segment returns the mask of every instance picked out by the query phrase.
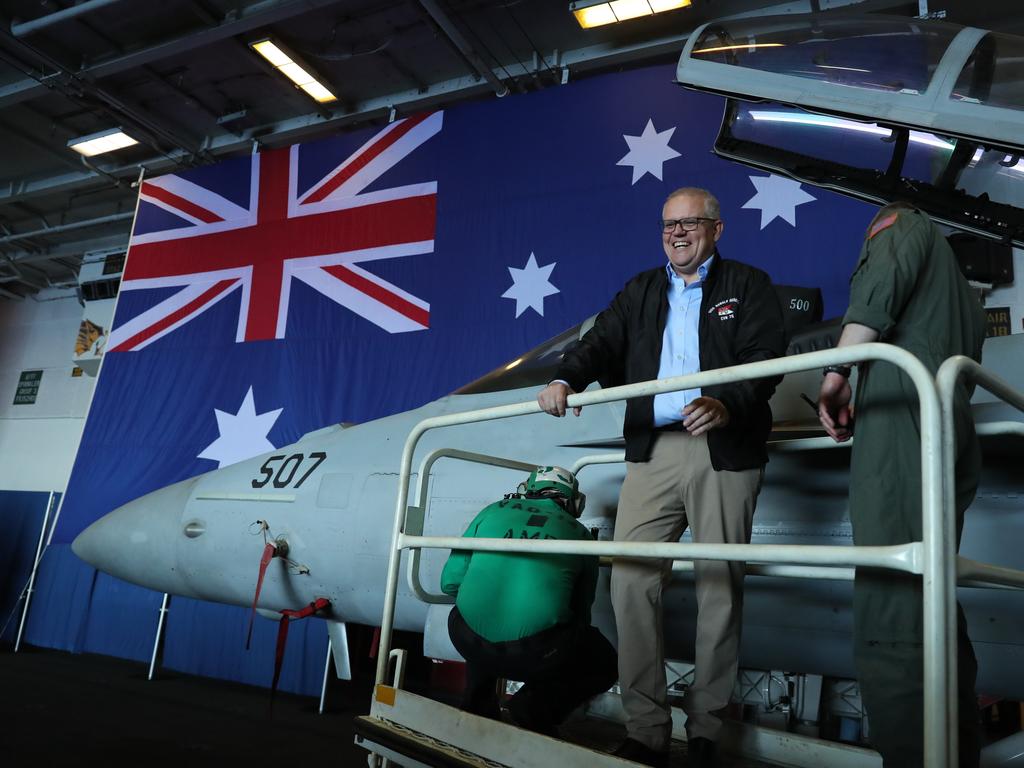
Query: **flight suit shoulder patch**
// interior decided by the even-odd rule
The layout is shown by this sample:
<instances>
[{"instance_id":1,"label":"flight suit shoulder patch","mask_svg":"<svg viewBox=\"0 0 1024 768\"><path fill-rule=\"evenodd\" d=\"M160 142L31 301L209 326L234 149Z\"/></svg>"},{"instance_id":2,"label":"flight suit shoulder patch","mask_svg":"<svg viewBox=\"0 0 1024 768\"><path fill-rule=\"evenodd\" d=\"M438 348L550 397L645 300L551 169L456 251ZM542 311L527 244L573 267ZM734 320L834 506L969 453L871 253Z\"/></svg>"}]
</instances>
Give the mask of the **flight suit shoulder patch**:
<instances>
[{"instance_id":1,"label":"flight suit shoulder patch","mask_svg":"<svg viewBox=\"0 0 1024 768\"><path fill-rule=\"evenodd\" d=\"M876 235L895 224L900 214L894 213L878 221L871 229L868 235L868 240L872 239Z\"/></svg>"}]
</instances>

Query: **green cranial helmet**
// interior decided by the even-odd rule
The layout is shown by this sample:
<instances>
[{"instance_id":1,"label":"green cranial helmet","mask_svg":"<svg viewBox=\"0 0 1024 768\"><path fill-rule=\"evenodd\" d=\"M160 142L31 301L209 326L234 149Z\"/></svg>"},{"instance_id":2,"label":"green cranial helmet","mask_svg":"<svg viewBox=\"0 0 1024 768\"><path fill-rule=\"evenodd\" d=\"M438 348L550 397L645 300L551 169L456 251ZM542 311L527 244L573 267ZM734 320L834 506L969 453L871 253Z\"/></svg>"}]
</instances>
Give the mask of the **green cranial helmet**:
<instances>
[{"instance_id":1,"label":"green cranial helmet","mask_svg":"<svg viewBox=\"0 0 1024 768\"><path fill-rule=\"evenodd\" d=\"M585 496L580 492L577 479L569 470L559 467L558 466L537 467L520 487L522 493L527 497L550 496L564 498L567 503L567 511L577 517L581 514L585 503Z\"/></svg>"}]
</instances>

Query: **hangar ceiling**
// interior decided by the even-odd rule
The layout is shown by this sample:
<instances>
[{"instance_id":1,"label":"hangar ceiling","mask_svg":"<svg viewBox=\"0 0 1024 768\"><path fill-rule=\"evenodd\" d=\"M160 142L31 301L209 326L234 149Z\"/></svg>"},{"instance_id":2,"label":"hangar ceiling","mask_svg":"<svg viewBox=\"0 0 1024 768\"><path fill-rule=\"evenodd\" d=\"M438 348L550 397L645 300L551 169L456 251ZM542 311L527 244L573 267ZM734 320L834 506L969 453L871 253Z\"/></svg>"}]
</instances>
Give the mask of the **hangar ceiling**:
<instances>
[{"instance_id":1,"label":"hangar ceiling","mask_svg":"<svg viewBox=\"0 0 1024 768\"><path fill-rule=\"evenodd\" d=\"M674 59L690 31L713 17L780 12L884 12L908 15L945 9L951 21L1024 33L1024 5L1016 0L982 3L960 0L917 2L874 0L694 0L690 7L624 23L582 30L563 0L328 0L0 0L0 299L20 299L50 285L74 286L83 258L97 258L125 249L135 204L134 184L143 168L147 177L365 124L383 124L393 117L472 99L488 99L550 87L596 73ZM248 44L269 37L285 45L318 72L339 100L322 107L274 71ZM87 159L68 148L68 140L120 126L140 141L136 146Z\"/></svg>"}]
</instances>

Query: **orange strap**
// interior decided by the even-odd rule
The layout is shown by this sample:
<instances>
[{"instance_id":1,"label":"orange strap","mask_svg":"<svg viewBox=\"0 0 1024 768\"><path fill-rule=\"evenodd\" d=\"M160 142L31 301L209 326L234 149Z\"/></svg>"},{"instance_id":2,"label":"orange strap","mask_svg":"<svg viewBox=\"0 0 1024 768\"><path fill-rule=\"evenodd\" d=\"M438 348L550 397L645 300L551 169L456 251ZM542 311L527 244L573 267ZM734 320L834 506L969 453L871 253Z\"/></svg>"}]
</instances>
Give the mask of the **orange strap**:
<instances>
[{"instance_id":1,"label":"orange strap","mask_svg":"<svg viewBox=\"0 0 1024 768\"><path fill-rule=\"evenodd\" d=\"M289 625L294 620L300 620L316 613L330 606L330 601L321 597L300 609L296 610L286 609L279 612L283 615L279 623L275 655L274 669L271 690L271 698L276 693L285 651Z\"/></svg>"},{"instance_id":2,"label":"orange strap","mask_svg":"<svg viewBox=\"0 0 1024 768\"><path fill-rule=\"evenodd\" d=\"M277 556L277 547L273 542L267 542L264 548L260 563L257 583L252 606L245 647L247 651L250 647L256 610L264 579L267 568L273 557Z\"/></svg>"}]
</instances>

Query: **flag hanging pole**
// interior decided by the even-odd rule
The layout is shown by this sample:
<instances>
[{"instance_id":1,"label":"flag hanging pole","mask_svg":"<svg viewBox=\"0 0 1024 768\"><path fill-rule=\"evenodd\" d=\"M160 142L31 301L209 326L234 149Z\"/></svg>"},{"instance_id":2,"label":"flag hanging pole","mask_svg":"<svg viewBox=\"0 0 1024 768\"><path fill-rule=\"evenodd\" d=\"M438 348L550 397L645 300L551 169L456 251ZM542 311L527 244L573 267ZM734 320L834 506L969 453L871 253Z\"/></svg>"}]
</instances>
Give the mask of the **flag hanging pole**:
<instances>
[{"instance_id":1,"label":"flag hanging pole","mask_svg":"<svg viewBox=\"0 0 1024 768\"><path fill-rule=\"evenodd\" d=\"M24 603L20 620L14 648L15 653L19 652L32 594L34 590L34 584L42 556L45 550L44 543L47 537L47 528L51 512L53 511L54 491L50 491L41 527L32 569L24 596ZM53 525L57 523L55 517Z\"/></svg>"}]
</instances>

